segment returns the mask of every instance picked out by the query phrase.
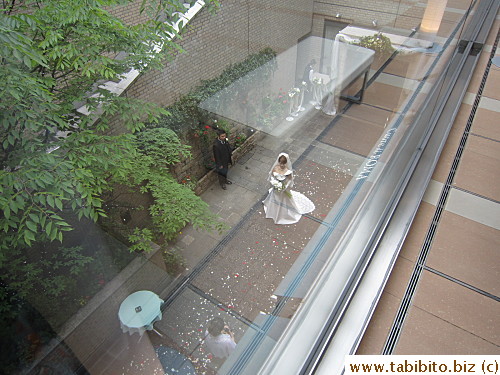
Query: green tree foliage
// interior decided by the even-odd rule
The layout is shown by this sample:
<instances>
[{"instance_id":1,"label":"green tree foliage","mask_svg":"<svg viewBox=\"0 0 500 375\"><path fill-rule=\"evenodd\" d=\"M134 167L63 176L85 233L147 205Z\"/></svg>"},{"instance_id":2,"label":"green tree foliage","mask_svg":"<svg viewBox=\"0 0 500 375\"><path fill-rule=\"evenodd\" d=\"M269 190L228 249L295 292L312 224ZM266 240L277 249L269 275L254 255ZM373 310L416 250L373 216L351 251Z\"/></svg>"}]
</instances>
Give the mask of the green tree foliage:
<instances>
[{"instance_id":1,"label":"green tree foliage","mask_svg":"<svg viewBox=\"0 0 500 375\"><path fill-rule=\"evenodd\" d=\"M9 261L9 266L3 270L3 277L9 280L9 288L18 291L17 296L21 298L28 298L32 303L36 303L40 308L43 304L52 303L59 298L63 298L69 294L75 294L77 278L87 269L87 265L93 261L92 257L84 255L81 247L63 248L57 248L51 251L41 246L40 253L26 255L28 254L16 253ZM50 305L39 310L50 311ZM3 308L6 305L0 304ZM2 288L2 292L6 289Z\"/></svg>"},{"instance_id":2,"label":"green tree foliage","mask_svg":"<svg viewBox=\"0 0 500 375\"><path fill-rule=\"evenodd\" d=\"M168 171L169 165L179 162L181 158L190 156L190 146L183 145L172 130L165 128L154 128L139 132L136 137L138 154L135 160L136 165L133 169L131 182L135 185L141 185L141 192L151 194L155 201L149 208L155 232L160 234L167 240L173 239L186 224L190 223L197 229L222 231L226 226L218 220L217 216L210 211L208 205L204 202L187 186L178 183ZM143 250L150 249L149 243L153 235L148 229L136 230L133 235L128 238L135 243L132 249Z\"/></svg>"},{"instance_id":3,"label":"green tree foliage","mask_svg":"<svg viewBox=\"0 0 500 375\"><path fill-rule=\"evenodd\" d=\"M101 86L101 82L118 79L131 68L142 70L160 67L171 52L181 50L169 37L177 33L165 20L175 22L178 18L178 11L185 11L182 0L143 0L141 4L142 23L137 25L127 25L111 14L114 7L131 4L134 0L13 0L4 2L0 13L0 128L0 205L3 213L0 217L0 250L29 245L34 241L62 240L64 231L72 230L61 212L72 209L79 216L95 220L102 214L100 194L109 188L115 179L126 179L136 165L137 150L131 133L143 128L145 123L154 123L159 115L166 115L165 111L153 105L113 94ZM111 120L118 118L132 132L122 135L105 135ZM79 115L75 110L75 102L85 106L90 113L100 113L99 121L93 116Z\"/></svg>"}]
</instances>

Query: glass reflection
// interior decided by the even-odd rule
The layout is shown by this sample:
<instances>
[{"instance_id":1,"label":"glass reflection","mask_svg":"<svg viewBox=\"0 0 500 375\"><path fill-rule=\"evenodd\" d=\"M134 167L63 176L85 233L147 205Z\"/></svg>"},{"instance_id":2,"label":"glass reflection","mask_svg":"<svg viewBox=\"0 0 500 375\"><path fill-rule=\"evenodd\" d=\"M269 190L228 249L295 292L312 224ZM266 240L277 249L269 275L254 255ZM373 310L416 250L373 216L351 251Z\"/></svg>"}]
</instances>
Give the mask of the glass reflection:
<instances>
[{"instance_id":1,"label":"glass reflection","mask_svg":"<svg viewBox=\"0 0 500 375\"><path fill-rule=\"evenodd\" d=\"M314 37L310 37L284 52L277 55L275 59L265 64L248 75L240 79L201 103L200 107L214 114L246 125L276 137L302 128L309 111L322 109L329 116L337 113L341 92L352 86L358 80L362 80L362 89L359 97L346 96L345 99L358 102L363 94L368 72L373 61L375 52L371 49L347 43L338 33L335 40ZM295 65L297 61L315 62L304 67ZM321 57L320 50L330 50L327 60ZM301 76L300 73L310 65L307 75ZM316 68L316 60L320 61L321 71Z\"/></svg>"},{"instance_id":2,"label":"glass reflection","mask_svg":"<svg viewBox=\"0 0 500 375\"><path fill-rule=\"evenodd\" d=\"M232 228L227 234L218 236L199 233L188 227L180 240L184 249L201 248L197 254L184 253L188 268L172 277L160 253L147 257L129 255L122 243L90 223L79 223L79 231L68 237L64 246L81 246L80 262L92 257L96 269L79 281L71 268L47 269L47 276L54 277L53 284L74 282L75 295L56 296L62 305L43 305L47 290L37 288L29 296L16 296L24 307L15 318L4 320L14 328L3 337L22 336L23 348L36 344L38 350L28 351L24 359L13 364L25 373L83 373L158 374L168 373L195 374L255 374L279 340L298 310L306 301L307 295L326 261L336 256L337 248L323 246L327 240L334 243L344 236L365 197L378 181L381 172L390 162L398 142L410 128L429 90L450 57L466 10L460 12L446 1L430 0L424 10L420 4L406 4L404 9L394 6L394 20L383 22L381 13L377 22L349 16L349 5L337 8L332 5L319 30L313 30L293 46L277 54L276 58L203 101L200 107L216 118L228 119L249 128L259 139L245 161L234 166L232 172L239 182L239 192L229 199L210 191L205 196L222 215L232 216ZM281 226L264 219L261 200L267 193L266 176L277 153L288 152L294 160L295 188L308 196L317 208L293 226ZM134 330L121 331L118 312L124 300L138 290L147 290L157 296L161 312L156 311ZM228 327L223 334L233 336L237 347L226 356L211 352L206 343L209 321L219 316ZM2 284L6 290L15 289L16 275L6 275ZM42 259L54 249L32 248ZM135 307L135 315L146 312L143 302ZM131 220L130 211L119 212L123 220ZM316 23L319 16L310 13L310 21ZM249 31L248 42L253 42L254 35ZM194 60L192 70L201 69Z\"/></svg>"}]
</instances>

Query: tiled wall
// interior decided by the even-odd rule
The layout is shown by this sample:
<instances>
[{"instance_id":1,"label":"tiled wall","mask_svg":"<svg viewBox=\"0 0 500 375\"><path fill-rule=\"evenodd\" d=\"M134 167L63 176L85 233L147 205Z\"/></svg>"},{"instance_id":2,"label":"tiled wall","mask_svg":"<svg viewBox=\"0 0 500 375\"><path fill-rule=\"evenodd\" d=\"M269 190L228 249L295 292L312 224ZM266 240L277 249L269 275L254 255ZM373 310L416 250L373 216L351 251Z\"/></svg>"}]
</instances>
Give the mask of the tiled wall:
<instances>
[{"instance_id":1,"label":"tiled wall","mask_svg":"<svg viewBox=\"0 0 500 375\"><path fill-rule=\"evenodd\" d=\"M354 23L359 26L377 29L373 26L372 22L376 20L378 28L383 27L394 27L409 30L419 25L425 9L424 5L420 6L414 2L410 1L376 0L371 1L339 0L314 1L314 10L313 35L322 37L324 21L327 20L339 21L347 23ZM335 17L338 13L339 17Z\"/></svg>"}]
</instances>

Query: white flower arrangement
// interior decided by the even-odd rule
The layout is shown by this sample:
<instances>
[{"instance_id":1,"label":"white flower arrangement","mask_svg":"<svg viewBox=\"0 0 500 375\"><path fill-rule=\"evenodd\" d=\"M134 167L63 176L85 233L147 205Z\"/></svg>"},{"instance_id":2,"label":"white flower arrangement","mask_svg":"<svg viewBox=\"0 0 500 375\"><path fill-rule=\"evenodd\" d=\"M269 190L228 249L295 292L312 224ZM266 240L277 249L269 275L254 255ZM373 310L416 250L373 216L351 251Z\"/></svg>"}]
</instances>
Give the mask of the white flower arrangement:
<instances>
[{"instance_id":1,"label":"white flower arrangement","mask_svg":"<svg viewBox=\"0 0 500 375\"><path fill-rule=\"evenodd\" d=\"M312 82L319 85L323 83L321 78L317 77L314 77L312 81L314 81Z\"/></svg>"},{"instance_id":2,"label":"white flower arrangement","mask_svg":"<svg viewBox=\"0 0 500 375\"><path fill-rule=\"evenodd\" d=\"M280 192L285 190L285 187L284 180L279 180L275 177L271 177L270 182L274 190Z\"/></svg>"},{"instance_id":3,"label":"white flower arrangement","mask_svg":"<svg viewBox=\"0 0 500 375\"><path fill-rule=\"evenodd\" d=\"M290 192L286 190L287 187L285 182L286 176L280 175L276 175L271 177L270 182L272 186L273 189L278 192L284 192L287 196L291 198L291 196L292 196Z\"/></svg>"},{"instance_id":4,"label":"white flower arrangement","mask_svg":"<svg viewBox=\"0 0 500 375\"><path fill-rule=\"evenodd\" d=\"M291 88L288 93L289 97L292 98L298 93L300 93L300 89L295 87L293 88Z\"/></svg>"}]
</instances>

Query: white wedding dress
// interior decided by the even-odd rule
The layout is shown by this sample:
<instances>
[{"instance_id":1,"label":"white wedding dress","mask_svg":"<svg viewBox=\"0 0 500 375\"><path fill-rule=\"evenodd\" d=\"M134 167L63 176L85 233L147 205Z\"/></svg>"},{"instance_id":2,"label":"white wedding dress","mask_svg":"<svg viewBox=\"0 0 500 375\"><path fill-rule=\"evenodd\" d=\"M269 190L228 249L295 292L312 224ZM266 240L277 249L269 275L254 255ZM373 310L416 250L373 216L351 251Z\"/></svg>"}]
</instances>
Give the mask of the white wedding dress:
<instances>
[{"instance_id":1,"label":"white wedding dress","mask_svg":"<svg viewBox=\"0 0 500 375\"><path fill-rule=\"evenodd\" d=\"M274 220L275 224L293 224L298 222L303 214L312 212L315 208L314 203L304 195L298 192L289 189L293 184L293 174L291 170L288 170L283 174L275 172L271 172L271 176L280 181L287 181L285 190L279 191L274 188L270 188L269 193L263 202L266 218L270 218Z\"/></svg>"}]
</instances>

